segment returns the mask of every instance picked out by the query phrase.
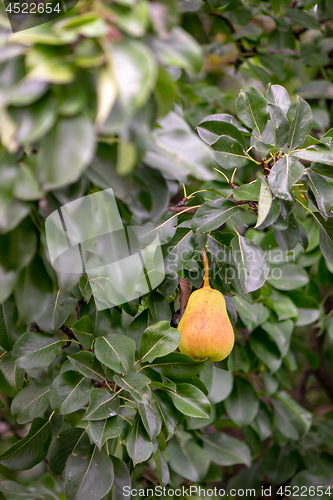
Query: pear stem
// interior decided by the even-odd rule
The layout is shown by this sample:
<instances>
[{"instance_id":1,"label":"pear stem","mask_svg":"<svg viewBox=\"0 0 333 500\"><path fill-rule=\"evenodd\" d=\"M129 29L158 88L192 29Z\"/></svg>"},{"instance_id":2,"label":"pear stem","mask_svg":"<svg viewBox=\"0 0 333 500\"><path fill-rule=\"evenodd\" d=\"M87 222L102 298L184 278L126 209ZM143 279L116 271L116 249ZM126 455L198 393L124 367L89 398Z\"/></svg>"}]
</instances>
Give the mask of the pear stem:
<instances>
[{"instance_id":1,"label":"pear stem","mask_svg":"<svg viewBox=\"0 0 333 500\"><path fill-rule=\"evenodd\" d=\"M209 280L209 263L207 255L205 251L205 249L202 249L200 253L202 257L204 266L204 281L203 288L207 288L208 286L210 289Z\"/></svg>"}]
</instances>

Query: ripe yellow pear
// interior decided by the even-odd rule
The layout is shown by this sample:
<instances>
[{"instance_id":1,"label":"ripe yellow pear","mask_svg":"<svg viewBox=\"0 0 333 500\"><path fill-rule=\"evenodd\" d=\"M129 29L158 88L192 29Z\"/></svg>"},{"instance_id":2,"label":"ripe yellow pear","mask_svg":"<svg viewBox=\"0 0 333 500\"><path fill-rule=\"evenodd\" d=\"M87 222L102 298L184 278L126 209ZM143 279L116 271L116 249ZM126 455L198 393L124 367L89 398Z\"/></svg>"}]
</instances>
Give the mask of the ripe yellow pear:
<instances>
[{"instance_id":1,"label":"ripe yellow pear","mask_svg":"<svg viewBox=\"0 0 333 500\"><path fill-rule=\"evenodd\" d=\"M204 286L191 294L186 308L178 326L178 328L181 333L181 341L178 347L182 353L188 355L197 360L220 361L227 357L231 351L234 345L234 332L227 312L225 300L221 292L210 287L208 276L208 259L204 252L203 257L205 265L205 269Z\"/></svg>"}]
</instances>

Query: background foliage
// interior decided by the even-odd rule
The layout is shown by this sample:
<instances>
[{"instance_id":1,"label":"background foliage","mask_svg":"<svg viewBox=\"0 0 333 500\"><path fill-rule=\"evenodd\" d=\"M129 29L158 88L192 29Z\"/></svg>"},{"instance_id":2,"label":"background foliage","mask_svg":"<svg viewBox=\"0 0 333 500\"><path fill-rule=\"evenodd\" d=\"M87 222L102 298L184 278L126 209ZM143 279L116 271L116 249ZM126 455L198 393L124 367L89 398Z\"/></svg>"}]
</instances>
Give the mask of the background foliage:
<instances>
[{"instance_id":1,"label":"background foliage","mask_svg":"<svg viewBox=\"0 0 333 500\"><path fill-rule=\"evenodd\" d=\"M1 472L0 490L6 499L79 499L122 498L123 485L137 486L196 484L229 488L257 488L271 486L333 486L332 432L333 370L333 322L332 309L333 257L332 188L333 9L330 1L155 0L83 1L61 19L12 35L4 9L1 14L0 83L0 300ZM124 223L148 226L162 239L167 276L157 290L137 301L98 313L86 277L73 284L51 268L46 246L44 219L54 210L73 199L112 187ZM205 247L211 262L211 285L224 293L236 333L236 345L228 360L217 364L199 363L176 351L180 338L177 326L189 290L200 287L203 271L199 251Z\"/></svg>"}]
</instances>

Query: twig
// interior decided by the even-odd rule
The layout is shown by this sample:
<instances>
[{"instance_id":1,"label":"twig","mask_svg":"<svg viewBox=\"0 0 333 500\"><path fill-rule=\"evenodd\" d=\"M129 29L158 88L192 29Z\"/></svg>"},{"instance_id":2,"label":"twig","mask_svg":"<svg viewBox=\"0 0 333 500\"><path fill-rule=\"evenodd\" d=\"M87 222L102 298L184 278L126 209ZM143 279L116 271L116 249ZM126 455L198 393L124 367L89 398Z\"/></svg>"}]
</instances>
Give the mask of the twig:
<instances>
[{"instance_id":1,"label":"twig","mask_svg":"<svg viewBox=\"0 0 333 500\"><path fill-rule=\"evenodd\" d=\"M179 278L180 294L180 315L179 319L181 319L185 311L191 292L191 282L188 280L183 278Z\"/></svg>"},{"instance_id":2,"label":"twig","mask_svg":"<svg viewBox=\"0 0 333 500\"><path fill-rule=\"evenodd\" d=\"M187 213L191 215L194 215L199 207L185 207L171 206L173 207L168 207L167 210L168 211L176 213L183 213L183 212Z\"/></svg>"},{"instance_id":3,"label":"twig","mask_svg":"<svg viewBox=\"0 0 333 500\"><path fill-rule=\"evenodd\" d=\"M216 12L213 12L209 14L212 16L217 17L221 19L226 23L230 30L231 34L233 34L235 33L235 29L233 25L229 19L227 17L220 13Z\"/></svg>"},{"instance_id":4,"label":"twig","mask_svg":"<svg viewBox=\"0 0 333 500\"><path fill-rule=\"evenodd\" d=\"M35 322L31 323L30 332L34 332L43 333L43 332L37 324L38 323Z\"/></svg>"},{"instance_id":5,"label":"twig","mask_svg":"<svg viewBox=\"0 0 333 500\"><path fill-rule=\"evenodd\" d=\"M68 337L69 340L67 342L62 348L64 349L70 346L71 344L71 340L75 340L79 345L80 349L83 350L83 347L79 342L74 334L72 330L65 325L63 324L60 328L60 330L64 332Z\"/></svg>"}]
</instances>

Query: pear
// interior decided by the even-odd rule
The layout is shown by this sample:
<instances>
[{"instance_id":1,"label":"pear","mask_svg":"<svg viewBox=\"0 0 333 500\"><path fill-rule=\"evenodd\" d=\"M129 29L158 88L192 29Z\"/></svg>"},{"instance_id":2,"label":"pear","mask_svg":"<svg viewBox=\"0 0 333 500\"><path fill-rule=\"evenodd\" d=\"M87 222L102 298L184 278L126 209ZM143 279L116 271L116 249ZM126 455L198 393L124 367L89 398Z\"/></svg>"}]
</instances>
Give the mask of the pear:
<instances>
[{"instance_id":1,"label":"pear","mask_svg":"<svg viewBox=\"0 0 333 500\"><path fill-rule=\"evenodd\" d=\"M197 360L220 361L227 357L230 353L234 345L234 332L227 312L225 300L221 292L210 287L208 275L208 260L205 252L203 256L205 268L204 286L191 294L186 308L178 326L178 328L181 333L181 341L178 347L182 353L188 355Z\"/></svg>"}]
</instances>

